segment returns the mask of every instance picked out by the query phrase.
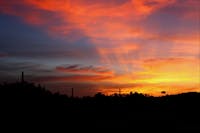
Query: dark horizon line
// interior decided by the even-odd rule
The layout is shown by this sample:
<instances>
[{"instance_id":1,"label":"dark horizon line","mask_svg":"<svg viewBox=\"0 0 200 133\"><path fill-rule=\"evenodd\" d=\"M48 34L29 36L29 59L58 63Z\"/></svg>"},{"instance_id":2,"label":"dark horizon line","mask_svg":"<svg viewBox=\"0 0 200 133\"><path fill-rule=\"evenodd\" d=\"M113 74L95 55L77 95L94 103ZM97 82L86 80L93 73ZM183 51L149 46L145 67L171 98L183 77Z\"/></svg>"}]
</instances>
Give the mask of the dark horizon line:
<instances>
[{"instance_id":1,"label":"dark horizon line","mask_svg":"<svg viewBox=\"0 0 200 133\"><path fill-rule=\"evenodd\" d=\"M115 93L107 95L102 92L99 91L97 92L92 96L86 95L88 96L75 96L75 91L74 87L68 89L72 90L71 91L71 96L66 94L62 94L58 92L53 92L49 90L49 89L44 86L46 85L42 85L39 83L30 82L25 80L24 79L24 74L23 76L24 72L23 74L22 72L21 81L9 82L5 82L5 81L0 83L0 86L12 84L21 84L21 85L25 84L34 85L36 88L37 86L47 91L49 91L53 94L66 95L64 96L75 98L92 97L94 97L96 95L101 95L106 97L115 96L123 97L136 94L142 95L146 97L152 97L156 98L170 96L175 96L183 94L195 93L199 93L200 95L200 92L196 91L191 91L185 92L174 94L169 94L165 91L161 91L160 93L164 95L156 96L154 96L149 94L141 93L136 91L134 92L130 91L129 93L123 93L121 88L118 89L118 93Z\"/></svg>"}]
</instances>

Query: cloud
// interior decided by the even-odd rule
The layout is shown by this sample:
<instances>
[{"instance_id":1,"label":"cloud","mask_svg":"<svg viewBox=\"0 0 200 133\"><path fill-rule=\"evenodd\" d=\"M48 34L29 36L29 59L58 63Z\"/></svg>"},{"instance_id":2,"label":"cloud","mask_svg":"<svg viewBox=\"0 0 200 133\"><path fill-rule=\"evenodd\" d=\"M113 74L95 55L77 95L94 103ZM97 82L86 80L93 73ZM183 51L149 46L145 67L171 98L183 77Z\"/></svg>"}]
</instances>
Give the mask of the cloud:
<instances>
[{"instance_id":1,"label":"cloud","mask_svg":"<svg viewBox=\"0 0 200 133\"><path fill-rule=\"evenodd\" d=\"M85 82L93 82L104 81L109 79L113 77L112 76L96 75L71 75L69 76L44 76L36 77L33 79L32 80L36 82L80 82L78 83Z\"/></svg>"},{"instance_id":2,"label":"cloud","mask_svg":"<svg viewBox=\"0 0 200 133\"><path fill-rule=\"evenodd\" d=\"M111 47L107 46L109 47L99 47L97 48L98 52L100 55L102 63L108 64L111 65L117 65L124 68L125 66L126 68L127 63L126 61L130 60L133 53L134 53L139 50L140 50L140 46L136 44L119 44L117 45L111 45Z\"/></svg>"},{"instance_id":3,"label":"cloud","mask_svg":"<svg viewBox=\"0 0 200 133\"><path fill-rule=\"evenodd\" d=\"M51 31L51 30L60 32L64 34L70 32L75 29L81 30L86 36L93 37L103 37L108 39L113 36L117 39L116 37L130 37L134 35L131 30L132 25L128 24L127 21L138 19L142 18L161 8L173 3L174 0L154 0L152 3L147 0L135 1L136 0L108 1L102 1L96 0L92 2L88 0L85 1L79 0L74 1L72 0L65 1L61 0L60 1L54 0L49 1L45 0L41 1L35 0L26 0L15 2L17 1L11 1L1 0L1 6L0 11L7 14L18 16L25 20L27 22L31 24L40 26L40 25L44 26Z\"/></svg>"},{"instance_id":4,"label":"cloud","mask_svg":"<svg viewBox=\"0 0 200 133\"><path fill-rule=\"evenodd\" d=\"M177 57L178 55L181 56L179 55L194 56L199 57L200 55L200 46L198 45L190 44L186 44L182 43L184 44L174 45L172 46L171 51L173 54L174 56L176 53Z\"/></svg>"},{"instance_id":5,"label":"cloud","mask_svg":"<svg viewBox=\"0 0 200 133\"><path fill-rule=\"evenodd\" d=\"M42 65L32 63L30 62L19 62L21 63L17 62L13 63L15 62L10 63L12 62L8 63L10 62L3 62L0 66L0 70L3 71L15 71L24 70L28 70L26 69L32 70L40 67Z\"/></svg>"},{"instance_id":6,"label":"cloud","mask_svg":"<svg viewBox=\"0 0 200 133\"><path fill-rule=\"evenodd\" d=\"M164 8L165 13L172 15L174 15L178 17L183 19L184 20L193 20L195 21L199 19L199 7L200 1L198 0L190 0L184 1L180 0L176 0L176 2L173 2L175 3L169 6L165 7L165 10Z\"/></svg>"},{"instance_id":7,"label":"cloud","mask_svg":"<svg viewBox=\"0 0 200 133\"><path fill-rule=\"evenodd\" d=\"M170 4L172 4L177 0L139 0L141 1L132 0L132 3L136 9L136 13L137 12L140 14L149 14L157 10L166 6Z\"/></svg>"},{"instance_id":8,"label":"cloud","mask_svg":"<svg viewBox=\"0 0 200 133\"><path fill-rule=\"evenodd\" d=\"M21 51L15 50L9 51L9 55L12 57L19 57L34 58L55 59L59 58L72 59L87 59L92 56L95 60L95 58L97 59L99 58L97 54L96 56L96 49L92 48L88 48L82 47L84 48L69 48L65 50L64 48L63 50L57 49L55 48L54 50L50 49L42 50L44 49L32 50Z\"/></svg>"},{"instance_id":9,"label":"cloud","mask_svg":"<svg viewBox=\"0 0 200 133\"><path fill-rule=\"evenodd\" d=\"M146 17L148 22L148 16L155 13L161 9L166 10L170 7L174 7L178 6L178 3L181 3L181 9L190 4L194 5L198 2L187 1L189 2L184 2L177 0L155 0L151 1L147 0L142 0L138 1L134 0L118 0L104 1L96 0L91 2L90 0L77 0L75 1L71 0L65 1L61 0L59 1L55 0L47 1L48 0L40 1L36 0L10 1L2 0L1 5L0 12L21 17L24 20L30 24L39 26L46 30L50 34L57 36L61 35L62 37L70 36L70 38L80 38L80 36L84 36L88 38L90 44L95 46L101 57L102 55L101 51L105 51L108 47L114 47L114 52L116 47L125 48L131 46L126 44L133 44L137 42L133 39L141 40L139 39L152 41L153 40L170 41L174 42L185 40L186 35L179 39L171 35L170 37L163 34L150 31L146 30L140 23L145 20ZM198 42L195 39L194 43ZM119 54L115 52L114 54Z\"/></svg>"},{"instance_id":10,"label":"cloud","mask_svg":"<svg viewBox=\"0 0 200 133\"><path fill-rule=\"evenodd\" d=\"M180 11L175 11L181 14L183 9L185 9L189 12L192 6L187 6L191 4L193 5L197 5L198 1L189 1L183 2L179 0L140 0L141 1L134 0L108 1L101 1L97 0L93 1L85 0L87 1L77 0L76 1L70 0L66 1L60 0L61 1L53 0L49 1L45 0L42 1L34 0L12 1L2 0L1 5L0 12L21 17L24 20L30 24L40 26L45 29L51 34L57 35L57 34L65 36L78 30L82 34L88 37L95 44L97 39L116 40L125 40L133 38L148 38L152 37L151 33L142 28L140 24L141 21L144 21L144 18L162 9L168 10L167 7L180 7ZM76 31L76 38L80 35ZM196 10L190 11L196 13Z\"/></svg>"},{"instance_id":11,"label":"cloud","mask_svg":"<svg viewBox=\"0 0 200 133\"><path fill-rule=\"evenodd\" d=\"M6 77L7 75L11 76L15 75L15 77L17 73L17 75L21 75L20 74L23 70L24 72L29 74L30 73L36 73L40 75L41 74L50 73L53 71L45 66L45 65L37 63L31 62L16 62L10 61L12 62L8 61L2 61L0 65L0 72L2 72L1 78L2 77Z\"/></svg>"},{"instance_id":12,"label":"cloud","mask_svg":"<svg viewBox=\"0 0 200 133\"><path fill-rule=\"evenodd\" d=\"M8 54L6 53L1 53L0 51L0 58L3 58L8 56Z\"/></svg>"},{"instance_id":13,"label":"cloud","mask_svg":"<svg viewBox=\"0 0 200 133\"><path fill-rule=\"evenodd\" d=\"M65 67L64 66L60 66L56 67L56 70L60 72L71 73L86 74L100 74L109 75L113 75L113 72L112 71L107 69L108 68L100 67L89 66L73 65L69 65Z\"/></svg>"}]
</instances>

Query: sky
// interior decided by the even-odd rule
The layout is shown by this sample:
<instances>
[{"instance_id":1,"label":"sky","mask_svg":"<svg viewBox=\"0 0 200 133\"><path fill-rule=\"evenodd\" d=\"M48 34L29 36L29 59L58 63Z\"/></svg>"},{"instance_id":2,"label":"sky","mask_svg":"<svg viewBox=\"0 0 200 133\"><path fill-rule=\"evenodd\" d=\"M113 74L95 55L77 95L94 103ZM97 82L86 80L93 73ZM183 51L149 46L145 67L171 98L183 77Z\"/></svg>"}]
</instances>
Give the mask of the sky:
<instances>
[{"instance_id":1,"label":"sky","mask_svg":"<svg viewBox=\"0 0 200 133\"><path fill-rule=\"evenodd\" d=\"M174 94L188 92L200 92L200 0L0 0L0 82L11 82L18 81L22 71L25 71L25 79L38 84L39 83L53 92L57 92L70 95L71 88L74 88L74 92L76 96L82 96L93 95L99 91L107 95L115 93L120 89L122 93L137 92L155 96L164 95L160 92L166 91L166 94Z\"/></svg>"}]
</instances>

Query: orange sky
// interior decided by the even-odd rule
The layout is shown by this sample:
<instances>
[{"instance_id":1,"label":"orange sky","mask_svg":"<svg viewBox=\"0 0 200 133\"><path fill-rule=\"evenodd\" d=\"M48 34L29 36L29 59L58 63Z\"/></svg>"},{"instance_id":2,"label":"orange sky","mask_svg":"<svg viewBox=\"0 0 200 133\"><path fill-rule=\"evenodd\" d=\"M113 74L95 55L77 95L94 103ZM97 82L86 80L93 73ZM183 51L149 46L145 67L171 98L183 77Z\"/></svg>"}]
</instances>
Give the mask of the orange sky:
<instances>
[{"instance_id":1,"label":"orange sky","mask_svg":"<svg viewBox=\"0 0 200 133\"><path fill-rule=\"evenodd\" d=\"M16 43L4 50L0 51L0 58L6 58L6 63L26 62L24 58L28 57L32 62L46 67L44 69L51 69L49 73L34 76L29 78L47 85L53 83L57 84L61 83L66 85L62 88L69 88L72 86L67 83L75 83L88 84L87 88L91 88L90 84L95 84L95 89L110 94L119 88L123 88L122 92L128 93L131 91L136 91L153 95L161 95L161 91L165 90L169 94L193 91L200 91L200 34L198 29L200 29L200 10L198 6L200 4L198 0L189 0L185 1L179 0L96 0L86 0L24 0L14 1L0 0L0 12L2 15L2 19L6 19L4 15L11 17L16 21L22 23L21 28L25 25L33 28L37 31L41 31L51 39L44 39L41 44L47 46L42 50L30 50L36 48L31 45L26 52L20 50L16 53L15 49L20 45L25 48L25 42L21 42L17 34L12 33L8 33L9 38L13 37ZM29 40L29 42L34 42L34 45L40 44L39 37L34 40ZM59 41L54 42L56 46L49 46L52 38ZM14 55L8 57L1 56L1 53ZM42 55L46 53L42 59L34 55ZM30 57L27 53L34 53ZM35 73L33 69L29 74ZM24 34L30 32L24 30ZM8 30L4 29L3 34ZM5 41L2 41L2 48ZM5 68L4 72L8 71Z\"/></svg>"}]
</instances>

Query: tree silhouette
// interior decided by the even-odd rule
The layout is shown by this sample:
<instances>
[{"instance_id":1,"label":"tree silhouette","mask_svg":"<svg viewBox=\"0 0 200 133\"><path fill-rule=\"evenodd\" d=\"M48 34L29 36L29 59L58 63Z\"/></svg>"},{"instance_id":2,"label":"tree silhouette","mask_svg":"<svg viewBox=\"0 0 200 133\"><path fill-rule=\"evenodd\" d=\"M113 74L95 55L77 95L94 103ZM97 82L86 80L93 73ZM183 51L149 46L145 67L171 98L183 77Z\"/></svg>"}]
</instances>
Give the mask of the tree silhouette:
<instances>
[{"instance_id":1,"label":"tree silhouette","mask_svg":"<svg viewBox=\"0 0 200 133\"><path fill-rule=\"evenodd\" d=\"M79 129L82 127L89 129L94 128L95 130L100 129L112 129L112 131L118 131L121 129L129 129L133 131L138 130L141 132L146 131L161 131L163 130L168 131L181 132L186 131L190 132L195 131L200 131L200 121L199 123L200 116L199 111L200 113L200 93L194 92L172 95L167 95L160 97L154 97L141 94L136 92L125 95L118 95L118 94L107 96L101 93L97 93L94 97L85 97L79 98L71 96L71 97L57 93L52 93L40 85L34 85L33 83L23 82L19 82L7 84L9 83L0 84L1 112L1 119L5 121L15 121L15 124L19 123L15 120L22 120L23 124L29 123L35 120L39 123L50 123L54 125L58 124L58 123L62 125L61 121L64 121L67 130L72 129ZM139 128L141 127L149 127L147 128ZM13 124L9 123L10 127ZM21 117L25 117L25 119Z\"/></svg>"}]
</instances>

